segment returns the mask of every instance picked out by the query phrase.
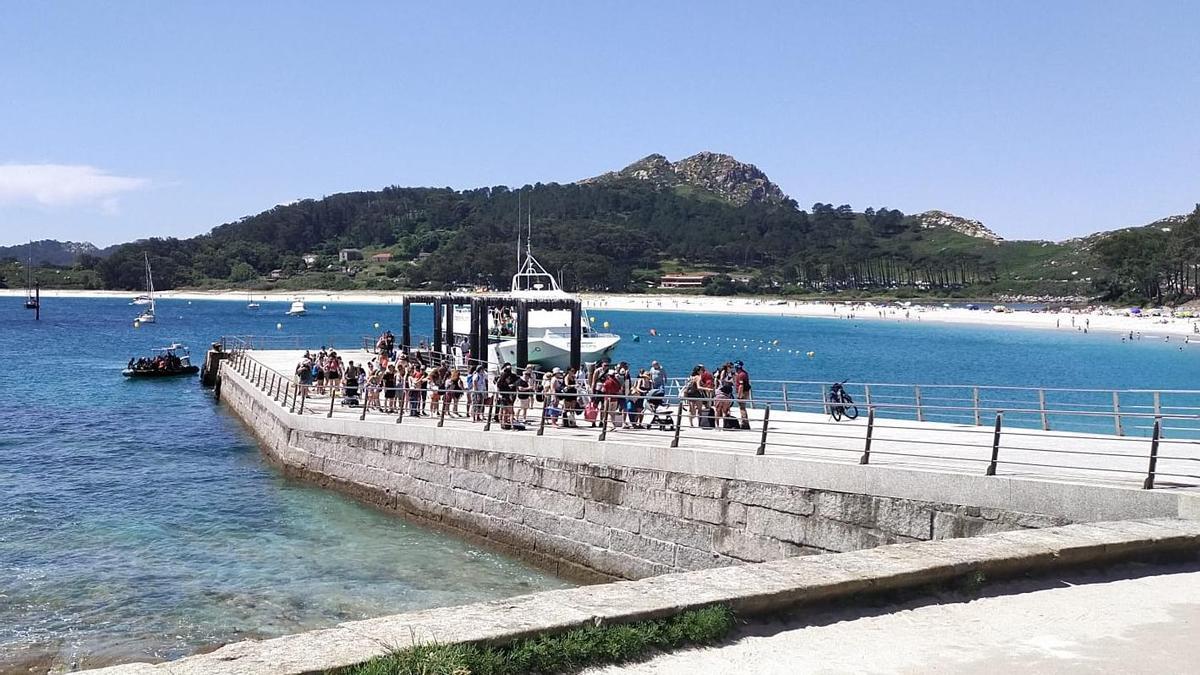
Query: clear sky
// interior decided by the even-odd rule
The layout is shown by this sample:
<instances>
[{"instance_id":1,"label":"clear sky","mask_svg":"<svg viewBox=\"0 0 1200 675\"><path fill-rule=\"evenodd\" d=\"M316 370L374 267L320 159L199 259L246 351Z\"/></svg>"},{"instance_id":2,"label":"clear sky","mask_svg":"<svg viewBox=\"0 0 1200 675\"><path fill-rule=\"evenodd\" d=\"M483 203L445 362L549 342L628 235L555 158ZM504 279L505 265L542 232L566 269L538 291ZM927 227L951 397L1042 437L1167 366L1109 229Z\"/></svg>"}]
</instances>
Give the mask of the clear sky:
<instances>
[{"instance_id":1,"label":"clear sky","mask_svg":"<svg viewBox=\"0 0 1200 675\"><path fill-rule=\"evenodd\" d=\"M292 199L391 185L477 186L575 180L615 169L655 151L675 160L702 150L725 152L757 165L805 208L817 201L918 211L937 208L978 219L1008 238L1062 238L1188 212L1200 198L1200 3L1196 2L952 2L555 2L535 3L5 2L0 20L0 244L19 243L32 238L86 240L104 245L150 235L189 236Z\"/></svg>"}]
</instances>

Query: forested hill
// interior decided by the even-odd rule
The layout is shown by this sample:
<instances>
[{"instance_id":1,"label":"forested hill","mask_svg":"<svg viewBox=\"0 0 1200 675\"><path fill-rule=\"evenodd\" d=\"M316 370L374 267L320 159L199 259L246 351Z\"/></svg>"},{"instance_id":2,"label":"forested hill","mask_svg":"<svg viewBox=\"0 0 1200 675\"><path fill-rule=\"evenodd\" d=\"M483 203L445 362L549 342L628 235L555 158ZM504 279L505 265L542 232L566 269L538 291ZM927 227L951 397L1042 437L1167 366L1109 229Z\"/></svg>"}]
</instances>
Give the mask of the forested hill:
<instances>
[{"instance_id":1,"label":"forested hill","mask_svg":"<svg viewBox=\"0 0 1200 675\"><path fill-rule=\"evenodd\" d=\"M149 252L157 285L164 287L383 289L479 287L505 288L516 263L518 204L532 212L533 250L543 264L571 290L646 290L666 272L714 272L706 291L871 294L904 293L974 296L1001 293L1038 293L1079 296L1118 295L1149 289L1168 265L1181 290L1194 278L1193 267L1149 250L1141 267L1117 260L1138 236L1174 241L1172 234L1153 227L1118 237L1119 245L1107 243L1107 237L1069 243L1002 241L980 223L937 211L909 216L888 208L857 209L820 203L802 209L756 168L724 155L702 154L673 164L653 155L623 170L574 184L539 184L518 189L501 186L460 191L443 188L401 188L339 194L278 206L190 239L152 239L123 245L95 266L105 288L132 289L141 285L143 251ZM338 261L340 249L360 249L365 260ZM1175 229L1196 229L1196 214ZM1176 244L1153 244L1164 251Z\"/></svg>"}]
</instances>

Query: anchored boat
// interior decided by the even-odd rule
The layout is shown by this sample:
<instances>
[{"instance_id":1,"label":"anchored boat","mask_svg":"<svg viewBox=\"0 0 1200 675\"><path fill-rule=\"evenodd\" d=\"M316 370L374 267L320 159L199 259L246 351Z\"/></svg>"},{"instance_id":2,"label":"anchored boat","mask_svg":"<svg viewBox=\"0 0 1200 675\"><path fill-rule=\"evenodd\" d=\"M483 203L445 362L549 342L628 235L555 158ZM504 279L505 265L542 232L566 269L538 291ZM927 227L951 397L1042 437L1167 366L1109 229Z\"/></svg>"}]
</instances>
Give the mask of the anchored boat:
<instances>
[{"instance_id":1,"label":"anchored boat","mask_svg":"<svg viewBox=\"0 0 1200 675\"><path fill-rule=\"evenodd\" d=\"M156 323L155 305L152 272L147 253L145 256L145 265L147 292L146 295L137 296L131 304L147 306L135 320L136 324Z\"/></svg>"}]
</instances>

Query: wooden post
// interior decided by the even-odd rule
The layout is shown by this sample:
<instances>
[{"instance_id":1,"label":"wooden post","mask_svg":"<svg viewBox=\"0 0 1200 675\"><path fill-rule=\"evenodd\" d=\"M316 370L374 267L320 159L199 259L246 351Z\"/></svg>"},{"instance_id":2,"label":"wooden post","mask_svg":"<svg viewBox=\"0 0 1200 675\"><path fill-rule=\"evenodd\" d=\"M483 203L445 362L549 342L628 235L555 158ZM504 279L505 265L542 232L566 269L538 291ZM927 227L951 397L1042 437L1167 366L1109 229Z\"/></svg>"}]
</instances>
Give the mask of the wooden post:
<instances>
[{"instance_id":1,"label":"wooden post","mask_svg":"<svg viewBox=\"0 0 1200 675\"><path fill-rule=\"evenodd\" d=\"M917 421L922 422L924 421L921 392L919 385L914 385L914 391L916 410L916 415Z\"/></svg>"},{"instance_id":2,"label":"wooden post","mask_svg":"<svg viewBox=\"0 0 1200 675\"><path fill-rule=\"evenodd\" d=\"M674 435L670 445L671 448L678 448L682 425L682 416L684 405L684 399L681 397L678 405L676 414Z\"/></svg>"},{"instance_id":3,"label":"wooden post","mask_svg":"<svg viewBox=\"0 0 1200 675\"><path fill-rule=\"evenodd\" d=\"M986 471L986 475L991 476L996 474L1001 436L1002 419L1003 411L997 411L994 429L991 459Z\"/></svg>"},{"instance_id":4,"label":"wooden post","mask_svg":"<svg viewBox=\"0 0 1200 675\"><path fill-rule=\"evenodd\" d=\"M873 434L873 430L875 418L875 410L873 406L868 406L868 412L867 427L864 447L864 451L860 459L860 464L863 465L869 464L869 460Z\"/></svg>"},{"instance_id":5,"label":"wooden post","mask_svg":"<svg viewBox=\"0 0 1200 675\"><path fill-rule=\"evenodd\" d=\"M1143 489L1153 489L1156 475L1156 469L1160 439L1161 419L1156 417L1153 427L1150 452L1148 472L1143 484Z\"/></svg>"},{"instance_id":6,"label":"wooden post","mask_svg":"<svg viewBox=\"0 0 1200 675\"><path fill-rule=\"evenodd\" d=\"M1118 436L1124 436L1123 427L1120 412L1120 407L1119 394L1116 390L1112 392L1115 431Z\"/></svg>"},{"instance_id":7,"label":"wooden post","mask_svg":"<svg viewBox=\"0 0 1200 675\"><path fill-rule=\"evenodd\" d=\"M1050 430L1046 406L1045 389L1038 389L1039 403L1039 408L1042 428L1045 432Z\"/></svg>"},{"instance_id":8,"label":"wooden post","mask_svg":"<svg viewBox=\"0 0 1200 675\"><path fill-rule=\"evenodd\" d=\"M974 424L977 426L981 426L980 399L979 386L974 386L972 392L973 404Z\"/></svg>"},{"instance_id":9,"label":"wooden post","mask_svg":"<svg viewBox=\"0 0 1200 675\"><path fill-rule=\"evenodd\" d=\"M764 416L760 442L755 455L764 455L767 443L769 418L771 407L769 403L764 406Z\"/></svg>"}]
</instances>

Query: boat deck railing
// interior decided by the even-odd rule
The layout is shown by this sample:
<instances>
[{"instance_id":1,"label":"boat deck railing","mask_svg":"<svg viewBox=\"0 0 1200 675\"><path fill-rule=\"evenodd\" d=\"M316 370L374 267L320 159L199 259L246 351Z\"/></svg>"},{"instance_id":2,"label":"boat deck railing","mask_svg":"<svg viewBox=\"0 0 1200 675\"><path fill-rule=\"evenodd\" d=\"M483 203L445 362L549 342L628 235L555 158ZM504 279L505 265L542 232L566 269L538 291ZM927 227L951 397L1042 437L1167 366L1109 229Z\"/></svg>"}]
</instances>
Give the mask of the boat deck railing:
<instances>
[{"instance_id":1,"label":"boat deck railing","mask_svg":"<svg viewBox=\"0 0 1200 675\"><path fill-rule=\"evenodd\" d=\"M1200 488L1200 440L1189 434L1200 428L1196 391L1161 391L882 384L846 385L861 413L857 419L838 421L832 418L826 383L758 380L743 417L738 403L680 396L681 380L674 380L665 396L586 395L555 401L531 397L515 404L532 433L629 442L667 448L690 448L941 471L1163 488ZM394 411L378 405L348 405L344 391L303 384L243 349L234 349L227 364L291 414L358 419L364 422L450 426L495 432L503 430L507 406L492 389L474 409L465 391L456 404L431 405L426 394L397 387ZM729 405L729 416L743 424L727 430L724 418L710 427L704 424L712 405ZM593 421L585 412L584 401L597 410ZM1115 409L1090 400L1101 399L1111 404L1115 392ZM470 423L471 412L478 413L481 421ZM358 403L364 403L368 392L359 392ZM377 388L374 400L387 401Z\"/></svg>"}]
</instances>

